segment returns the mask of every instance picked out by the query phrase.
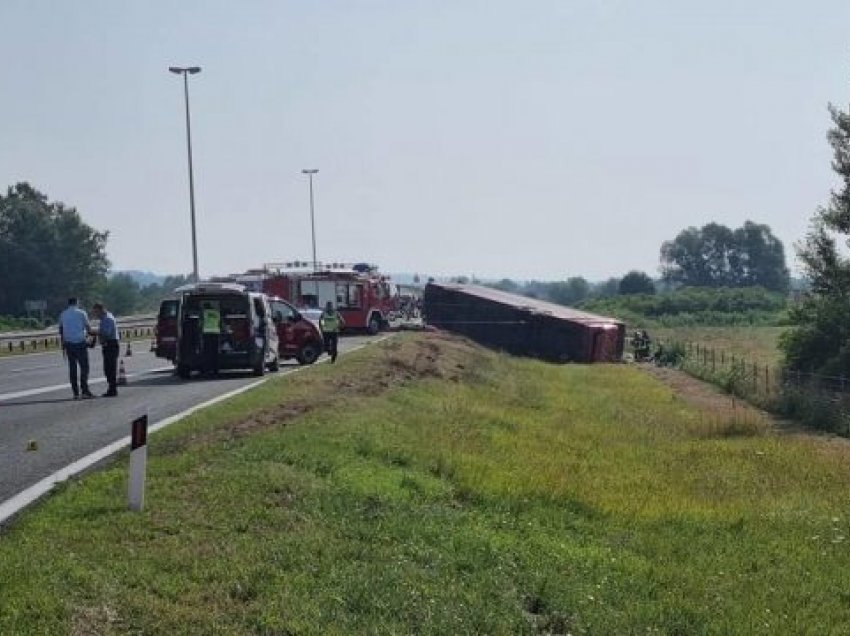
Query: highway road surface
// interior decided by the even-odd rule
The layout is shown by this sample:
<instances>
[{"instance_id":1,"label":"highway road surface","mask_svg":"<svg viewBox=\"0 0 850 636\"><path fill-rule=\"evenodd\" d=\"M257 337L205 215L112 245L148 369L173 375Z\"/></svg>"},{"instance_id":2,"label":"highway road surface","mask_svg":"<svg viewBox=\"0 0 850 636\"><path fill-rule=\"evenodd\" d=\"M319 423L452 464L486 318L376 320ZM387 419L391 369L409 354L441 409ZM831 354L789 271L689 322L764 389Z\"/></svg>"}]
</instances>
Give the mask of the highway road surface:
<instances>
[{"instance_id":1,"label":"highway road surface","mask_svg":"<svg viewBox=\"0 0 850 636\"><path fill-rule=\"evenodd\" d=\"M257 380L250 372L223 372L219 377L182 380L173 375L171 364L147 351L146 343L135 343L132 357L124 357L126 344L121 348L129 385L119 388L119 397L74 401L68 381L67 366L58 352L0 358L0 504L71 463L128 435L131 421L147 411L151 425L194 406ZM91 376L90 381L91 390L97 397L106 390L99 347L90 351ZM340 354L375 339L367 336L351 336L340 339ZM281 374L299 367L294 360L282 363ZM27 450L29 440L36 440L38 447L35 451Z\"/></svg>"}]
</instances>

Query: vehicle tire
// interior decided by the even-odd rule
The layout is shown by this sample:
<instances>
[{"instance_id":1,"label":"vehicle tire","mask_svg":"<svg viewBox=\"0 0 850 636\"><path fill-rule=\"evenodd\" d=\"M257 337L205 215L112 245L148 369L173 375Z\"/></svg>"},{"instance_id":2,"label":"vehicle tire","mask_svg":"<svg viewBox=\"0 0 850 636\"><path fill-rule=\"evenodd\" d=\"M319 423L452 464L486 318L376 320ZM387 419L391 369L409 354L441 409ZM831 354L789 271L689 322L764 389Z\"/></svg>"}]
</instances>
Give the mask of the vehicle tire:
<instances>
[{"instance_id":1,"label":"vehicle tire","mask_svg":"<svg viewBox=\"0 0 850 636\"><path fill-rule=\"evenodd\" d=\"M261 360L259 364L253 368L253 376L261 377L265 375L266 368L265 361Z\"/></svg>"},{"instance_id":2,"label":"vehicle tire","mask_svg":"<svg viewBox=\"0 0 850 636\"><path fill-rule=\"evenodd\" d=\"M188 365L182 364L177 364L176 371L178 376L183 379L188 379L191 374L191 369Z\"/></svg>"},{"instance_id":3,"label":"vehicle tire","mask_svg":"<svg viewBox=\"0 0 850 636\"><path fill-rule=\"evenodd\" d=\"M268 364L268 370L273 373L275 373L279 371L280 367L280 360L278 356L276 356L272 362Z\"/></svg>"},{"instance_id":4,"label":"vehicle tire","mask_svg":"<svg viewBox=\"0 0 850 636\"><path fill-rule=\"evenodd\" d=\"M302 365L309 365L315 363L321 354L322 348L317 342L310 342L304 345L304 346L296 357L297 361Z\"/></svg>"},{"instance_id":5,"label":"vehicle tire","mask_svg":"<svg viewBox=\"0 0 850 636\"><path fill-rule=\"evenodd\" d=\"M381 329L381 325L382 323L380 317L374 314L370 318L367 327L367 331L370 335L374 335L378 334Z\"/></svg>"}]
</instances>

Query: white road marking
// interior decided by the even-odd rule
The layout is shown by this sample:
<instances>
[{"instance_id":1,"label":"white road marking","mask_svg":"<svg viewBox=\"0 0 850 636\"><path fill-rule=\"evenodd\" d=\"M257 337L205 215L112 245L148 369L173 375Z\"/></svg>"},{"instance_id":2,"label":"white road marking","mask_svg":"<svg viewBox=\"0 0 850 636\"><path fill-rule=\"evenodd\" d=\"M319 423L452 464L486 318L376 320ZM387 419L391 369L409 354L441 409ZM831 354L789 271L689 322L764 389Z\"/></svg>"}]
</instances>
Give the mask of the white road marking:
<instances>
[{"instance_id":1,"label":"white road marking","mask_svg":"<svg viewBox=\"0 0 850 636\"><path fill-rule=\"evenodd\" d=\"M66 382L62 384L36 388L15 392L0 394L0 402L38 395L60 390L70 390L70 383ZM169 365L131 374L126 374L127 379L154 373L173 369L173 365ZM100 377L89 380L89 385L99 384L106 381L105 377Z\"/></svg>"},{"instance_id":2,"label":"white road marking","mask_svg":"<svg viewBox=\"0 0 850 636\"><path fill-rule=\"evenodd\" d=\"M66 366L66 365L57 362L57 363L46 365L39 365L31 367L25 367L9 369L8 372L11 373L18 373L30 371L41 370L51 368L56 368Z\"/></svg>"},{"instance_id":3,"label":"white road marking","mask_svg":"<svg viewBox=\"0 0 850 636\"><path fill-rule=\"evenodd\" d=\"M51 491L54 486L72 477L130 445L131 437L128 435L64 467L10 498L0 503L0 527L16 514ZM274 376L268 376L206 401L155 423L149 427L148 432L153 433L198 411L257 387L270 380ZM394 334L389 334L356 346L345 351L340 351L339 355L344 355L390 338ZM277 376L286 375L309 369L309 366L300 366L277 374ZM328 363L330 358L322 358L317 363ZM156 370L152 370L145 373L151 373Z\"/></svg>"}]
</instances>

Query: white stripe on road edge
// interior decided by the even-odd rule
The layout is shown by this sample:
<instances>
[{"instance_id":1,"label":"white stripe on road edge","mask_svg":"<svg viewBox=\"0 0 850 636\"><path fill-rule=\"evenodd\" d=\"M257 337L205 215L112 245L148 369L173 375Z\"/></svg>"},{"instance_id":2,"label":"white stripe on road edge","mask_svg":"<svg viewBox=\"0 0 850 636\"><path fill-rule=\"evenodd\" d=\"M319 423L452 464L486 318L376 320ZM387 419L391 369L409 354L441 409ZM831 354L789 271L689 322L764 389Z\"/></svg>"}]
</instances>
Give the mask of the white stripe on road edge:
<instances>
[{"instance_id":1,"label":"white stripe on road edge","mask_svg":"<svg viewBox=\"0 0 850 636\"><path fill-rule=\"evenodd\" d=\"M10 369L7 371L10 373L16 373L39 370L42 370L50 368L58 368L67 367L67 364L54 363L47 365L39 365L31 367L22 367Z\"/></svg>"},{"instance_id":2,"label":"white stripe on road edge","mask_svg":"<svg viewBox=\"0 0 850 636\"><path fill-rule=\"evenodd\" d=\"M126 436L80 459L57 471L9 499L0 503L0 527L20 511L48 493L58 484L76 475L125 448L131 443L131 436ZM273 377L265 377L194 406L179 413L159 421L149 427L148 432L153 433L200 410L239 395L263 384ZM359 345L339 354L344 355L390 338L392 334ZM286 375L310 368L308 365L291 369L277 376ZM328 362L329 358L324 358L317 363Z\"/></svg>"},{"instance_id":3,"label":"white stripe on road edge","mask_svg":"<svg viewBox=\"0 0 850 636\"><path fill-rule=\"evenodd\" d=\"M0 394L0 402L42 394L64 389L70 390L70 383L67 382L62 384L38 388L3 394ZM139 377L145 375L173 369L173 366L165 366L126 375L127 378ZM89 381L89 385L102 383L106 381L105 377L96 378Z\"/></svg>"}]
</instances>

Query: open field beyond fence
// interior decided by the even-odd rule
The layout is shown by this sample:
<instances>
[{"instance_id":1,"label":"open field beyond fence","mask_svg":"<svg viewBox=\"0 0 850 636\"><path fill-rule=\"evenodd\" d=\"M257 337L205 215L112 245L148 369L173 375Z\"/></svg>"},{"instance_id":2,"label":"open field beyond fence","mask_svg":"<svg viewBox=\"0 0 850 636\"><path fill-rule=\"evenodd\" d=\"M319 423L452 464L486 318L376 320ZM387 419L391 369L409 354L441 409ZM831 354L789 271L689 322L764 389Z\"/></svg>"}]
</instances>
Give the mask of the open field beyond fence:
<instances>
[{"instance_id":1,"label":"open field beyond fence","mask_svg":"<svg viewBox=\"0 0 850 636\"><path fill-rule=\"evenodd\" d=\"M742 327L685 327L673 329L663 328L651 330L653 336L663 341L699 343L701 347L718 351L724 351L727 356L733 355L740 359L745 359L751 363L776 367L780 366L781 356L778 346L779 337L786 327L764 327L740 326Z\"/></svg>"},{"instance_id":2,"label":"open field beyond fence","mask_svg":"<svg viewBox=\"0 0 850 636\"><path fill-rule=\"evenodd\" d=\"M69 484L0 533L0 634L258 633L303 634L399 633L748 634L840 633L850 622L850 529L848 451L842 439L784 434L753 409L692 403L640 369L625 365L553 365L503 356L440 334L405 334L330 364L272 381L217 408L203 411L151 438L147 507L142 515L125 511L127 459Z\"/></svg>"}]
</instances>

